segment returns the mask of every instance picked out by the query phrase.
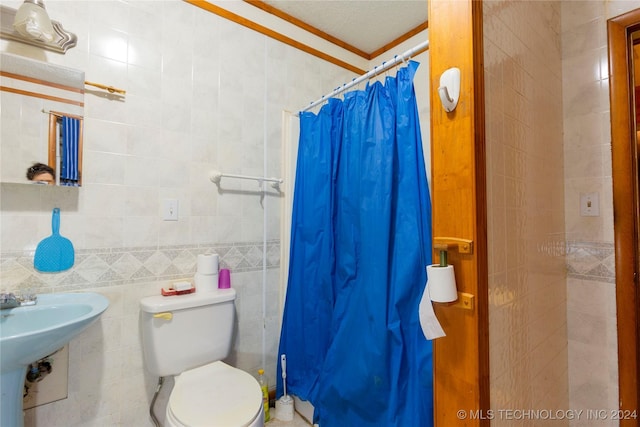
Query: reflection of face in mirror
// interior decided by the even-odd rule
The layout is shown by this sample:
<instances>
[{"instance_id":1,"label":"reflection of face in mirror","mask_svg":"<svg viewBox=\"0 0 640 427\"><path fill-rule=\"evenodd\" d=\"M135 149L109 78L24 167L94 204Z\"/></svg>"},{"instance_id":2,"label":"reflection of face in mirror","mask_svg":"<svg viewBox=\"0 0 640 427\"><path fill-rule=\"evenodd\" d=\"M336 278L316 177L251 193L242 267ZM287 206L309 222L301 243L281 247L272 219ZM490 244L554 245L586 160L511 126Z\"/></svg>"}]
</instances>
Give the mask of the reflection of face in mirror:
<instances>
[{"instance_id":1,"label":"reflection of face in mirror","mask_svg":"<svg viewBox=\"0 0 640 427\"><path fill-rule=\"evenodd\" d=\"M27 169L26 177L31 181L33 181L37 183L53 185L55 184L55 173L54 169L49 166L45 164L39 163L35 163Z\"/></svg>"}]
</instances>

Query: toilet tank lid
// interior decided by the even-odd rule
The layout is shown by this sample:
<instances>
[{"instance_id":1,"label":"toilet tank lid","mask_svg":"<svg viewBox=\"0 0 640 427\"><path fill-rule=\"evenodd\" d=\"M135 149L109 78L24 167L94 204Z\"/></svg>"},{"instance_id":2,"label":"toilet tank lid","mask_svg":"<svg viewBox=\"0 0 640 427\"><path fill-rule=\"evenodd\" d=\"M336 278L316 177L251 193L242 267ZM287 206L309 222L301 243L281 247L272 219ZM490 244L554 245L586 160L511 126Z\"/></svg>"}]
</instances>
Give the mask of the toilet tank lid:
<instances>
[{"instance_id":1,"label":"toilet tank lid","mask_svg":"<svg viewBox=\"0 0 640 427\"><path fill-rule=\"evenodd\" d=\"M229 288L225 289L219 289L209 292L196 293L173 296L163 296L159 295L146 297L140 300L140 307L142 311L150 313L157 313L165 311L177 310L230 301L234 300L236 296L236 292L234 288Z\"/></svg>"}]
</instances>

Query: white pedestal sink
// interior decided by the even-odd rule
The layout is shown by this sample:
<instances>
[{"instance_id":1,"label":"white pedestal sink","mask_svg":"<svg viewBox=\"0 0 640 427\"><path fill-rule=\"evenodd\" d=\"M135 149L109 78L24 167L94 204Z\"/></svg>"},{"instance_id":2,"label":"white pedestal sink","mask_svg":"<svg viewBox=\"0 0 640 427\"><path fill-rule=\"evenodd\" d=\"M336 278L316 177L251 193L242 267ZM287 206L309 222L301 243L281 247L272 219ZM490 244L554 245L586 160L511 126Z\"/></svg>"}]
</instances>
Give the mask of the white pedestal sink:
<instances>
[{"instance_id":1,"label":"white pedestal sink","mask_svg":"<svg viewBox=\"0 0 640 427\"><path fill-rule=\"evenodd\" d=\"M97 293L63 293L38 295L37 305L19 307L0 310L0 427L23 427L23 392L26 373L29 364L50 354L62 347L90 325L105 311L109 304L107 298Z\"/></svg>"}]
</instances>

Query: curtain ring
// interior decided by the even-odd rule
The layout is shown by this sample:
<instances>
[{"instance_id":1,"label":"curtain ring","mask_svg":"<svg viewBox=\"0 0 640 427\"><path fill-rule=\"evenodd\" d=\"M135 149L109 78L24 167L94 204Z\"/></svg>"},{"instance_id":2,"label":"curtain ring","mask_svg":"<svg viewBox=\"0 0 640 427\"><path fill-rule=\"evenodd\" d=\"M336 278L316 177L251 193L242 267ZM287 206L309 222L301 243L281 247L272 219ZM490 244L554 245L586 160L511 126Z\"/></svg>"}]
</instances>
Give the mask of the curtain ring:
<instances>
[{"instance_id":1,"label":"curtain ring","mask_svg":"<svg viewBox=\"0 0 640 427\"><path fill-rule=\"evenodd\" d=\"M361 90L361 85L362 81L359 82L355 85L354 86L357 91ZM356 81L356 78L354 78L353 77L352 82Z\"/></svg>"}]
</instances>

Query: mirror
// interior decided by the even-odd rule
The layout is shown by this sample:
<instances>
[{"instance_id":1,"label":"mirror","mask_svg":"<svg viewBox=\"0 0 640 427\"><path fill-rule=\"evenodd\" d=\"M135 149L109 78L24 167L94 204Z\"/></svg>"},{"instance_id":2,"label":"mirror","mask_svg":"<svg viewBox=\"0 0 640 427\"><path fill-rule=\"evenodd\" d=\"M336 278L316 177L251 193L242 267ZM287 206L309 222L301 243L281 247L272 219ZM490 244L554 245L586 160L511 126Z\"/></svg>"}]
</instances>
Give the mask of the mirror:
<instances>
[{"instance_id":1,"label":"mirror","mask_svg":"<svg viewBox=\"0 0 640 427\"><path fill-rule=\"evenodd\" d=\"M71 186L80 186L82 182L82 156L84 101L84 72L2 52L0 56L0 183L31 183L52 184ZM46 171L48 165L53 172L53 177L34 174L39 171Z\"/></svg>"}]
</instances>

